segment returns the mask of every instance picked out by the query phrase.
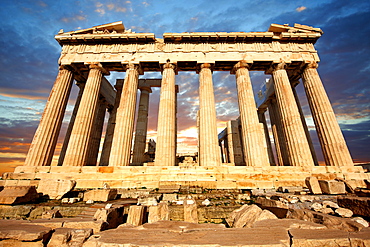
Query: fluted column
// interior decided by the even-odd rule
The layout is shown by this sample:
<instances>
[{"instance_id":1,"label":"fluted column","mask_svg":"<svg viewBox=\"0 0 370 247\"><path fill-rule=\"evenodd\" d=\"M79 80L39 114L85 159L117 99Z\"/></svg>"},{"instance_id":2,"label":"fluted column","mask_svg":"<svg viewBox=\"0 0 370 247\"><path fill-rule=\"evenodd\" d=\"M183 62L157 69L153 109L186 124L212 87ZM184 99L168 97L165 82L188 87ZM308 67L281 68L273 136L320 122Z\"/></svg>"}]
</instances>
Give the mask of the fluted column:
<instances>
[{"instance_id":1,"label":"fluted column","mask_svg":"<svg viewBox=\"0 0 370 247\"><path fill-rule=\"evenodd\" d=\"M244 155L246 166L251 166L260 167L269 165L267 150L264 145L265 138L263 135L262 127L259 122L253 91L248 70L249 66L246 62L241 61L234 66L238 95L239 108L242 133L242 137L244 151Z\"/></svg>"},{"instance_id":2,"label":"fluted column","mask_svg":"<svg viewBox=\"0 0 370 247\"><path fill-rule=\"evenodd\" d=\"M200 133L199 142L199 148L200 166L217 166L221 165L221 161L220 154L218 148L218 138L216 118L216 113L214 97L214 92L212 80L212 73L210 64L205 63L200 66L199 79L199 129Z\"/></svg>"},{"instance_id":3,"label":"fluted column","mask_svg":"<svg viewBox=\"0 0 370 247\"><path fill-rule=\"evenodd\" d=\"M124 80L122 79L118 79L117 78L115 87L116 91L116 95L114 104L113 108L108 110L110 114L109 117L103 145L101 157L99 162L99 166L108 166L109 162L110 152L111 154L112 142L115 128L116 124L116 117L117 109L120 103L122 89Z\"/></svg>"},{"instance_id":4,"label":"fluted column","mask_svg":"<svg viewBox=\"0 0 370 247\"><path fill-rule=\"evenodd\" d=\"M304 114L299 100L298 95L296 91L295 87L292 86L292 91L295 98L300 115L302 123L305 133L310 149L313 160L315 165L319 165L313 143L310 135L309 132L308 126L307 126Z\"/></svg>"},{"instance_id":5,"label":"fluted column","mask_svg":"<svg viewBox=\"0 0 370 247\"><path fill-rule=\"evenodd\" d=\"M88 149L90 140L92 135L93 127L94 122L96 114L96 109L98 105L99 95L103 74L103 73L108 74L108 72L99 64L90 64L90 69L84 91L76 117L74 125L71 134L70 140L67 148L63 166L82 166L86 165L87 160L88 156Z\"/></svg>"},{"instance_id":6,"label":"fluted column","mask_svg":"<svg viewBox=\"0 0 370 247\"><path fill-rule=\"evenodd\" d=\"M133 153L132 163L135 164L141 164L145 162L145 158L144 156L146 144L147 129L148 119L149 97L149 94L153 91L151 91L150 87L142 87L144 88L140 88L141 92L140 96L138 114L136 125Z\"/></svg>"},{"instance_id":7,"label":"fluted column","mask_svg":"<svg viewBox=\"0 0 370 247\"><path fill-rule=\"evenodd\" d=\"M137 93L138 86L139 66L133 64L129 64L126 68L126 74L121 96L119 107L117 109L116 120L116 124L113 137L111 154L110 157L109 166L127 166L130 164L132 141L134 125L135 116L135 112Z\"/></svg>"},{"instance_id":8,"label":"fluted column","mask_svg":"<svg viewBox=\"0 0 370 247\"><path fill-rule=\"evenodd\" d=\"M60 152L59 158L58 161L58 166L60 166L63 164L65 155L68 145L75 120L80 103L84 89L85 85L85 82L78 82L75 84L79 87L79 91L71 117L69 123L65 136L61 151Z\"/></svg>"},{"instance_id":9,"label":"fluted column","mask_svg":"<svg viewBox=\"0 0 370 247\"><path fill-rule=\"evenodd\" d=\"M288 157L291 165L294 166L309 167L314 165L310 150L303 127L297 105L293 94L284 63L276 64L271 68L274 83L274 87L279 111L282 123L283 131L287 145Z\"/></svg>"},{"instance_id":10,"label":"fluted column","mask_svg":"<svg viewBox=\"0 0 370 247\"><path fill-rule=\"evenodd\" d=\"M71 88L73 79L73 72L63 66L61 66L57 77L47 102L40 122L33 139L25 161L25 165L30 166L46 166L50 165L52 160L61 126L63 119Z\"/></svg>"},{"instance_id":11,"label":"fluted column","mask_svg":"<svg viewBox=\"0 0 370 247\"><path fill-rule=\"evenodd\" d=\"M331 166L352 166L353 162L344 138L337 121L335 115L316 68L317 68L317 63L310 63L304 70L302 76L305 90L319 139L326 165Z\"/></svg>"},{"instance_id":12,"label":"fluted column","mask_svg":"<svg viewBox=\"0 0 370 247\"><path fill-rule=\"evenodd\" d=\"M270 164L275 166L276 165L274 157L272 150L272 147L270 138L267 124L265 114L265 110L267 109L259 109L258 112L259 122L263 124L264 131L265 135L265 138L267 146L268 155Z\"/></svg>"},{"instance_id":13,"label":"fluted column","mask_svg":"<svg viewBox=\"0 0 370 247\"><path fill-rule=\"evenodd\" d=\"M97 164L97 159L98 157L101 140L104 123L106 110L106 103L104 98L100 98L98 104L96 111L92 134L90 141L90 143L88 149L88 153L86 165L92 166L96 166Z\"/></svg>"},{"instance_id":14,"label":"fluted column","mask_svg":"<svg viewBox=\"0 0 370 247\"><path fill-rule=\"evenodd\" d=\"M288 166L289 162L286 144L285 137L284 135L279 112L277 106L276 98L274 98L270 100L268 107L271 124L271 127L274 139L275 148L277 156L277 164L280 166Z\"/></svg>"},{"instance_id":15,"label":"fluted column","mask_svg":"<svg viewBox=\"0 0 370 247\"><path fill-rule=\"evenodd\" d=\"M157 136L156 152L155 157L155 166L174 166L176 157L176 101L175 78L175 65L168 63L163 66L161 89L158 115Z\"/></svg>"}]
</instances>

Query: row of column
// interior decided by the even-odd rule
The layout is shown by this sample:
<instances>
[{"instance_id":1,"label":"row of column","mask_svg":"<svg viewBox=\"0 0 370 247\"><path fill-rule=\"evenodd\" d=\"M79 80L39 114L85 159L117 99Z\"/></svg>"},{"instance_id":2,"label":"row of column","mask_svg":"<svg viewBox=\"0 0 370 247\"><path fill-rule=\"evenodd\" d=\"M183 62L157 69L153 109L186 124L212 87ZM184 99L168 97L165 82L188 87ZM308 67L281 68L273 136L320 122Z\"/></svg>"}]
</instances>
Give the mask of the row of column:
<instances>
[{"instance_id":1,"label":"row of column","mask_svg":"<svg viewBox=\"0 0 370 247\"><path fill-rule=\"evenodd\" d=\"M275 95L269 99L268 107L272 132L275 142L275 147L278 160L275 162L267 125L264 113L266 109L256 109L248 71L249 65L243 61L235 65L233 72L236 76L240 114L240 133L244 159L247 166L286 165L308 167L318 164L314 148L295 89L292 85L297 83L290 83L284 63L274 64L268 71L273 77ZM326 165L331 166L339 166L354 165L351 157L320 78L316 70L317 64L311 63L306 65L302 73L302 77L304 86L324 156ZM232 132L239 130L232 127L233 121L229 121L225 130L227 134L219 142L222 158L225 154L226 163L230 162L239 165L243 164L237 160L236 150L238 145L233 139L240 134Z\"/></svg>"},{"instance_id":2,"label":"row of column","mask_svg":"<svg viewBox=\"0 0 370 247\"><path fill-rule=\"evenodd\" d=\"M279 165L306 166L318 165L312 141L309 135L300 104L294 87L292 87L285 69L286 65L283 63L273 65L269 72L272 74L274 85L275 96L269 102L268 107L270 118L272 131ZM310 63L305 66L301 75L305 91L316 129L322 150L323 155L327 166L346 166L353 165L353 162L329 100L317 71L317 63Z\"/></svg>"},{"instance_id":3,"label":"row of column","mask_svg":"<svg viewBox=\"0 0 370 247\"><path fill-rule=\"evenodd\" d=\"M109 73L99 64L90 64L87 82L81 88L76 104L76 112L71 120L72 124L59 160L63 166L80 166L96 164L105 112L104 99L98 98L103 76ZM315 164L307 137L293 91L284 64L274 64L270 72L273 78L276 100L272 100L269 106L273 133L278 152L279 162L296 166L311 166ZM100 164L112 166L126 166L130 164L136 101L136 94L138 87L138 78L141 71L139 65L128 64L124 83L116 83L117 94L115 104L111 112ZM352 160L330 104L316 69L317 64L309 64L303 71L302 78L327 165L343 166L352 164ZM245 165L259 167L268 166L271 162L266 132L263 123L263 116L257 111L249 73L249 64L241 61L234 66L233 72L236 77L241 126L242 143ZM66 67L61 67L26 159L26 165L35 166L50 165L56 144L73 80L73 72ZM176 96L175 85L176 65L168 63L163 66L158 123L158 131L155 166L175 166L176 150ZM221 166L221 157L218 142L211 64L200 64L199 71L199 163L203 166ZM132 163L139 164L143 162L147 128L147 117L150 88L142 88L140 97L139 112Z\"/></svg>"}]
</instances>

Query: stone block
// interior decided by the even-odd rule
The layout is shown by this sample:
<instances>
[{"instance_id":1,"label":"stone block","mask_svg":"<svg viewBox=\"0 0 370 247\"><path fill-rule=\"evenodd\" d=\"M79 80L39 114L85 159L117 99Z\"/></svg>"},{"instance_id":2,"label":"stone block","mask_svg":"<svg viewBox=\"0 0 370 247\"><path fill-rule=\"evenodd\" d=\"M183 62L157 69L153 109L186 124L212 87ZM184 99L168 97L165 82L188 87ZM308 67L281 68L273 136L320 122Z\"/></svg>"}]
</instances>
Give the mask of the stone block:
<instances>
[{"instance_id":1,"label":"stone block","mask_svg":"<svg viewBox=\"0 0 370 247\"><path fill-rule=\"evenodd\" d=\"M335 213L340 216L344 218L348 218L352 217L353 213L351 210L344 208L339 208L335 210Z\"/></svg>"},{"instance_id":2,"label":"stone block","mask_svg":"<svg viewBox=\"0 0 370 247\"><path fill-rule=\"evenodd\" d=\"M92 229L79 229L61 228L57 228L53 234L49 242L48 243L47 247L53 247L82 246L86 239L90 237L92 234Z\"/></svg>"},{"instance_id":3,"label":"stone block","mask_svg":"<svg viewBox=\"0 0 370 247\"><path fill-rule=\"evenodd\" d=\"M169 209L167 203L159 203L158 205L154 206L150 206L148 212L149 210L148 219L148 223L151 223L163 220L169 220Z\"/></svg>"},{"instance_id":4,"label":"stone block","mask_svg":"<svg viewBox=\"0 0 370 247\"><path fill-rule=\"evenodd\" d=\"M79 166L50 166L50 173L64 173L68 174L75 173L80 173L81 171L81 167Z\"/></svg>"},{"instance_id":5,"label":"stone block","mask_svg":"<svg viewBox=\"0 0 370 247\"><path fill-rule=\"evenodd\" d=\"M15 166L14 173L35 173L36 171L36 167L34 166L17 166L16 168Z\"/></svg>"},{"instance_id":6,"label":"stone block","mask_svg":"<svg viewBox=\"0 0 370 247\"><path fill-rule=\"evenodd\" d=\"M292 219L264 219L266 220L257 221L253 223L252 228L256 228L267 229L276 228L289 230L290 229L327 229L327 227L321 224L319 224L302 220Z\"/></svg>"},{"instance_id":7,"label":"stone block","mask_svg":"<svg viewBox=\"0 0 370 247\"><path fill-rule=\"evenodd\" d=\"M234 210L226 220L226 221L230 227L237 228L250 227L256 220L262 212L262 209L256 205L243 205L241 208Z\"/></svg>"},{"instance_id":8,"label":"stone block","mask_svg":"<svg viewBox=\"0 0 370 247\"><path fill-rule=\"evenodd\" d=\"M158 203L157 199L156 198L151 196L152 197L146 197L140 198L139 196L138 200L138 204L141 205L146 206L150 206L157 205Z\"/></svg>"},{"instance_id":9,"label":"stone block","mask_svg":"<svg viewBox=\"0 0 370 247\"><path fill-rule=\"evenodd\" d=\"M115 228L119 225L123 223L124 209L123 207L115 207L113 208L104 208L98 209L95 213L93 217L96 220L100 220L104 221L108 223L108 229Z\"/></svg>"},{"instance_id":10,"label":"stone block","mask_svg":"<svg viewBox=\"0 0 370 247\"><path fill-rule=\"evenodd\" d=\"M36 201L39 197L35 187L33 186L5 186L3 190L0 193L0 204L5 204L10 205L26 203L32 202Z\"/></svg>"},{"instance_id":11,"label":"stone block","mask_svg":"<svg viewBox=\"0 0 370 247\"><path fill-rule=\"evenodd\" d=\"M333 180L319 180L319 183L322 193L327 194L345 194L346 192L345 186L344 182L337 181Z\"/></svg>"},{"instance_id":12,"label":"stone block","mask_svg":"<svg viewBox=\"0 0 370 247\"><path fill-rule=\"evenodd\" d=\"M321 188L317 178L315 177L307 177L305 180L306 185L310 191L310 193L315 194L322 194Z\"/></svg>"},{"instance_id":13,"label":"stone block","mask_svg":"<svg viewBox=\"0 0 370 247\"><path fill-rule=\"evenodd\" d=\"M164 201L173 202L171 201L176 201L177 199L177 194L163 194L162 199Z\"/></svg>"},{"instance_id":14,"label":"stone block","mask_svg":"<svg viewBox=\"0 0 370 247\"><path fill-rule=\"evenodd\" d=\"M370 199L369 197L365 197L347 196L345 197L341 196L337 198L337 202L340 207L346 208L351 210L355 215L359 215L365 217L370 217Z\"/></svg>"},{"instance_id":15,"label":"stone block","mask_svg":"<svg viewBox=\"0 0 370 247\"><path fill-rule=\"evenodd\" d=\"M325 246L350 246L350 241L348 237L349 235L347 232L339 230L331 229L292 229L288 231L292 238L292 247Z\"/></svg>"},{"instance_id":16,"label":"stone block","mask_svg":"<svg viewBox=\"0 0 370 247\"><path fill-rule=\"evenodd\" d=\"M328 229L335 229L342 230L350 232L354 231L358 231L365 227L361 224L356 222L350 219L333 216L309 210L301 209L290 209L287 218L303 220L325 225Z\"/></svg>"},{"instance_id":17,"label":"stone block","mask_svg":"<svg viewBox=\"0 0 370 247\"><path fill-rule=\"evenodd\" d=\"M121 246L209 246L261 246L278 247L289 246L289 236L287 231L282 229L275 229L274 231L257 229L225 229L222 225L216 224L199 224L183 222L169 221L162 221L150 224L146 224L139 228L120 227L112 230L100 233L98 238L90 238L85 244L86 247L99 246L113 247L112 239Z\"/></svg>"},{"instance_id":18,"label":"stone block","mask_svg":"<svg viewBox=\"0 0 370 247\"><path fill-rule=\"evenodd\" d=\"M6 239L25 242L41 242L46 241L50 236L52 229L47 227L42 226L29 223L27 221L17 220L0 220L0 240ZM18 246L17 244L12 246ZM7 246L6 244L2 246ZM38 245L41 246L43 245Z\"/></svg>"},{"instance_id":19,"label":"stone block","mask_svg":"<svg viewBox=\"0 0 370 247\"><path fill-rule=\"evenodd\" d=\"M361 217L356 217L352 218L352 220L358 223L359 223L365 227L369 227L369 222L368 222Z\"/></svg>"},{"instance_id":20,"label":"stone block","mask_svg":"<svg viewBox=\"0 0 370 247\"><path fill-rule=\"evenodd\" d=\"M53 230L57 228L61 228L63 225L65 219L61 218L54 218L50 219L36 219L31 221L32 224L39 225L53 229Z\"/></svg>"},{"instance_id":21,"label":"stone block","mask_svg":"<svg viewBox=\"0 0 370 247\"><path fill-rule=\"evenodd\" d=\"M127 223L134 226L138 226L143 224L144 223L144 219L146 212L146 206L138 206L132 205L134 206L130 206L127 219Z\"/></svg>"},{"instance_id":22,"label":"stone block","mask_svg":"<svg viewBox=\"0 0 370 247\"><path fill-rule=\"evenodd\" d=\"M89 200L107 202L105 201L113 200L116 198L117 194L117 189L99 189L95 190L91 190L84 193L83 201L87 201Z\"/></svg>"},{"instance_id":23,"label":"stone block","mask_svg":"<svg viewBox=\"0 0 370 247\"><path fill-rule=\"evenodd\" d=\"M296 191L302 191L303 189L303 187L299 186L280 186L279 188L278 186L277 192L288 193L294 193Z\"/></svg>"},{"instance_id":24,"label":"stone block","mask_svg":"<svg viewBox=\"0 0 370 247\"><path fill-rule=\"evenodd\" d=\"M186 199L183 204L184 208L184 221L187 222L194 223L198 223L198 219L197 206L196 201L192 199Z\"/></svg>"},{"instance_id":25,"label":"stone block","mask_svg":"<svg viewBox=\"0 0 370 247\"><path fill-rule=\"evenodd\" d=\"M44 219L58 218L62 218L62 216L60 212L58 211L60 210L54 209L52 210L48 210L43 212L41 218Z\"/></svg>"},{"instance_id":26,"label":"stone block","mask_svg":"<svg viewBox=\"0 0 370 247\"><path fill-rule=\"evenodd\" d=\"M68 219L64 219L64 222L63 227L67 228L78 229L92 229L94 234L107 229L108 225L108 223L102 220L79 219L77 219L79 218L72 218Z\"/></svg>"},{"instance_id":27,"label":"stone block","mask_svg":"<svg viewBox=\"0 0 370 247\"><path fill-rule=\"evenodd\" d=\"M349 235L351 246L370 246L370 228L367 227L358 232L350 232Z\"/></svg>"},{"instance_id":28,"label":"stone block","mask_svg":"<svg viewBox=\"0 0 370 247\"><path fill-rule=\"evenodd\" d=\"M346 180L346 183L352 187L353 189L360 188L365 188L367 187L365 181L366 180L358 179L352 179L350 180Z\"/></svg>"},{"instance_id":29,"label":"stone block","mask_svg":"<svg viewBox=\"0 0 370 247\"><path fill-rule=\"evenodd\" d=\"M73 180L52 179L41 179L39 183L37 190L37 192L42 193L45 195L48 195L50 199L56 199L58 200L62 198L67 192L72 191L76 184L77 183Z\"/></svg>"}]
</instances>

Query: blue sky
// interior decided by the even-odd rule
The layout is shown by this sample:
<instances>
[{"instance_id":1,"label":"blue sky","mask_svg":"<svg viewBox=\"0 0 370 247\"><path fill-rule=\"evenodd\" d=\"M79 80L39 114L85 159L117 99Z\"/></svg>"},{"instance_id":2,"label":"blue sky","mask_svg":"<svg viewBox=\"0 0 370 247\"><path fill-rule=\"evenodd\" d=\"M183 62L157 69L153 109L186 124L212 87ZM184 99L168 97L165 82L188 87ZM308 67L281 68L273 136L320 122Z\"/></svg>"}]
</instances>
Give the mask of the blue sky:
<instances>
[{"instance_id":1,"label":"blue sky","mask_svg":"<svg viewBox=\"0 0 370 247\"><path fill-rule=\"evenodd\" d=\"M353 1L336 0L316 1L261 1L257 0L245 1L198 0L176 1L172 0L134 1L103 1L85 0L23 1L2 0L0 11L1 18L0 33L0 130L0 165L4 170L22 164L58 70L58 59L61 49L59 45L54 39L59 30L70 31L122 20L126 28L138 32L150 32L160 39L164 32L220 31L225 32L237 32L266 31L271 23L284 24L303 24L321 28L325 32L315 45L321 59L319 71L354 160L366 162L370 161L369 143L370 139L370 41L370 2L365 0ZM197 74L181 72L176 79L180 86L179 101L179 141L193 146L196 141L194 136L185 136L195 125L195 118L198 105ZM215 90L218 126L223 127L224 122L238 117L238 111L234 76L224 72L216 72L213 77ZM154 90L151 99L149 122L149 135L155 137L156 125L156 112L158 108L159 90ZM319 146L303 90L300 84L297 88L318 153ZM258 89L268 76L258 72L251 72L254 89ZM77 90L74 86L65 120L70 116ZM108 79L114 84L116 78L124 78L124 73L113 73ZM149 73L145 77L159 78L159 74ZM66 123L62 130L61 140Z\"/></svg>"}]
</instances>

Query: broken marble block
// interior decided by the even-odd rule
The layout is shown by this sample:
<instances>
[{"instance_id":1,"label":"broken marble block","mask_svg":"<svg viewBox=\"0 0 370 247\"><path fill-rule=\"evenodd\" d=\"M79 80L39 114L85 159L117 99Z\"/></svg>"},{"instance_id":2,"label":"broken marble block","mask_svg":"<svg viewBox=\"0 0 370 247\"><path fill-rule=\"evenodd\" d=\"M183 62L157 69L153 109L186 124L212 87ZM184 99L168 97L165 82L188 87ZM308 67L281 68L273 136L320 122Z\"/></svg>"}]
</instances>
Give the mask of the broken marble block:
<instances>
[{"instance_id":1,"label":"broken marble block","mask_svg":"<svg viewBox=\"0 0 370 247\"><path fill-rule=\"evenodd\" d=\"M62 198L67 192L72 191L76 184L77 183L73 180L53 179L41 179L38 186L37 191L37 192L42 193L45 195L48 195L50 199L54 199L58 200Z\"/></svg>"},{"instance_id":2,"label":"broken marble block","mask_svg":"<svg viewBox=\"0 0 370 247\"><path fill-rule=\"evenodd\" d=\"M36 201L39 197L39 195L36 190L35 186L5 186L3 190L0 193L0 204L5 204L10 205L26 203L32 202Z\"/></svg>"},{"instance_id":3,"label":"broken marble block","mask_svg":"<svg viewBox=\"0 0 370 247\"><path fill-rule=\"evenodd\" d=\"M319 180L320 187L323 193L326 194L346 194L345 185L343 182L334 180Z\"/></svg>"}]
</instances>

